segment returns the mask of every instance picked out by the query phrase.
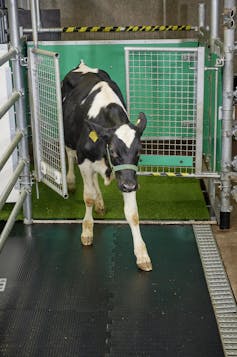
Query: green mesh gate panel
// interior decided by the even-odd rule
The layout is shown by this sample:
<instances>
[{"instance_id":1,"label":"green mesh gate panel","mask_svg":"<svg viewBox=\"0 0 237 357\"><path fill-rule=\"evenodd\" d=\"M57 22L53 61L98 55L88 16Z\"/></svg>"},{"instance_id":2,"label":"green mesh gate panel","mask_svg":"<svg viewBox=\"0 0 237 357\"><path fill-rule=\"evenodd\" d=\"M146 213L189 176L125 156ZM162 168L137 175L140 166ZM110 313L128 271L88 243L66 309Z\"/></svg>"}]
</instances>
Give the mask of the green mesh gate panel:
<instances>
[{"instance_id":1,"label":"green mesh gate panel","mask_svg":"<svg viewBox=\"0 0 237 357\"><path fill-rule=\"evenodd\" d=\"M126 59L126 78L128 110L131 119L135 124L137 117L137 112L144 111L148 120L148 124L143 136L143 151L141 156L140 171L153 173L161 171L179 173L200 173L202 168L202 130L203 108L203 92L204 52L203 48L145 48L129 47L125 49Z\"/></svg>"},{"instance_id":2,"label":"green mesh gate panel","mask_svg":"<svg viewBox=\"0 0 237 357\"><path fill-rule=\"evenodd\" d=\"M64 139L62 117L61 90L60 81L58 57L57 53L39 50L40 49L29 49L29 59L30 93L32 128L35 169L35 175L37 180L43 182L65 198L67 197L66 171L64 145Z\"/></svg>"}]
</instances>

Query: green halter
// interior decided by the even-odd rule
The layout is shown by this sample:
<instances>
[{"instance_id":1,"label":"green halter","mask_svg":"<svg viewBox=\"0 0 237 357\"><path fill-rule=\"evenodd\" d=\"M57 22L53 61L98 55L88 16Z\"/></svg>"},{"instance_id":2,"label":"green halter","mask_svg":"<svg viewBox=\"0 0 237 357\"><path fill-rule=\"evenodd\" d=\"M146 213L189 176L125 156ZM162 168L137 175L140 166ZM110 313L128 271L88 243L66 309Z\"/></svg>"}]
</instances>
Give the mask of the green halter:
<instances>
[{"instance_id":1,"label":"green halter","mask_svg":"<svg viewBox=\"0 0 237 357\"><path fill-rule=\"evenodd\" d=\"M107 157L111 170L114 171L114 172L128 169L129 170L133 170L137 172L138 171L138 167L136 165L130 164L123 164L114 166L111 161L111 157L110 156L108 144L107 145L106 147Z\"/></svg>"}]
</instances>

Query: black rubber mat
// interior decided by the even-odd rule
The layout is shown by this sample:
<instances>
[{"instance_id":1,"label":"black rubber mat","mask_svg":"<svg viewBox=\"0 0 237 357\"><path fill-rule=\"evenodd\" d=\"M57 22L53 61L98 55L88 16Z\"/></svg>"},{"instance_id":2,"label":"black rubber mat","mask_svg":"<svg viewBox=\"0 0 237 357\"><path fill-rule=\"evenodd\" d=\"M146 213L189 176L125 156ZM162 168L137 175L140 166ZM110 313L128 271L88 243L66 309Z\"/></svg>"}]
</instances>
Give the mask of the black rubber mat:
<instances>
[{"instance_id":1,"label":"black rubber mat","mask_svg":"<svg viewBox=\"0 0 237 357\"><path fill-rule=\"evenodd\" d=\"M125 225L95 225L95 239L93 247L82 247L80 241L81 226L76 224L45 224L26 227L21 223L17 223L0 256L0 279L7 279L5 288L0 293L0 356L41 356L79 356L86 357L115 356L122 357L130 356L215 357L224 356L193 233L191 226L155 226L143 225L141 229L153 262L153 271L149 273L138 271L135 264L130 229Z\"/></svg>"}]
</instances>

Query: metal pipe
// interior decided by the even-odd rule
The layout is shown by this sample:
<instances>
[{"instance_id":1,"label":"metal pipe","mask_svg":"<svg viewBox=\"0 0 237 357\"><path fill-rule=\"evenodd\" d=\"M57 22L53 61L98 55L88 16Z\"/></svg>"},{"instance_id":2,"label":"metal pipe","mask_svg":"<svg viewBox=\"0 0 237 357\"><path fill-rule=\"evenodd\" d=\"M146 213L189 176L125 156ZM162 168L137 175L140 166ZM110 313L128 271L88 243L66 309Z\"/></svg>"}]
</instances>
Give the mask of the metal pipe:
<instances>
[{"instance_id":1,"label":"metal pipe","mask_svg":"<svg viewBox=\"0 0 237 357\"><path fill-rule=\"evenodd\" d=\"M212 52L214 52L214 40L218 38L219 38L219 0L211 0L211 17L210 36L210 43Z\"/></svg>"},{"instance_id":2,"label":"metal pipe","mask_svg":"<svg viewBox=\"0 0 237 357\"><path fill-rule=\"evenodd\" d=\"M0 197L0 211L6 202L7 198L15 185L25 165L25 161L24 160L20 160L9 181Z\"/></svg>"},{"instance_id":3,"label":"metal pipe","mask_svg":"<svg viewBox=\"0 0 237 357\"><path fill-rule=\"evenodd\" d=\"M199 28L204 28L205 30L206 26L206 7L205 3L199 3L198 6L198 10Z\"/></svg>"},{"instance_id":4,"label":"metal pipe","mask_svg":"<svg viewBox=\"0 0 237 357\"><path fill-rule=\"evenodd\" d=\"M217 105L218 101L218 77L219 67L205 67L205 71L209 70L214 71L215 71L215 78L214 103L214 133L213 152L213 170L215 173L216 169L216 164L217 146L217 131L218 113L218 109Z\"/></svg>"},{"instance_id":5,"label":"metal pipe","mask_svg":"<svg viewBox=\"0 0 237 357\"><path fill-rule=\"evenodd\" d=\"M8 52L0 57L0 66L1 66L8 61L13 57L15 56L17 52L16 49L12 48L10 48Z\"/></svg>"},{"instance_id":6,"label":"metal pipe","mask_svg":"<svg viewBox=\"0 0 237 357\"><path fill-rule=\"evenodd\" d=\"M40 9L39 0L36 0L36 17L37 25L37 29L41 27L42 27L41 22Z\"/></svg>"},{"instance_id":7,"label":"metal pipe","mask_svg":"<svg viewBox=\"0 0 237 357\"><path fill-rule=\"evenodd\" d=\"M54 52L52 52L45 50L37 48L33 48L32 51L32 53L36 54L40 54L44 56L52 57L55 58L53 57L58 57L58 53Z\"/></svg>"},{"instance_id":8,"label":"metal pipe","mask_svg":"<svg viewBox=\"0 0 237 357\"><path fill-rule=\"evenodd\" d=\"M215 109L214 118L214 135L213 152L213 171L216 171L216 165L217 147L217 131L218 113L218 72L220 71L216 70L215 73L215 86L214 103L214 111Z\"/></svg>"},{"instance_id":9,"label":"metal pipe","mask_svg":"<svg viewBox=\"0 0 237 357\"><path fill-rule=\"evenodd\" d=\"M0 171L1 171L8 159L13 152L22 138L23 137L23 133L21 132L17 132L14 138L10 144L7 148L2 157L0 161Z\"/></svg>"},{"instance_id":10,"label":"metal pipe","mask_svg":"<svg viewBox=\"0 0 237 357\"><path fill-rule=\"evenodd\" d=\"M4 116L7 111L13 106L11 105L14 105L20 97L21 95L19 91L14 91L11 96L0 108L0 119Z\"/></svg>"},{"instance_id":11,"label":"metal pipe","mask_svg":"<svg viewBox=\"0 0 237 357\"><path fill-rule=\"evenodd\" d=\"M62 100L61 95L61 86L59 81L57 81L56 86L56 95L58 99L57 104L58 126L59 124L59 142L64 142L63 120L63 117L61 104ZM68 197L67 183L66 180L66 169L65 150L64 145L60 145L60 153L61 163L62 181L63 197ZM55 54L54 60L55 74L56 78L60 78L59 68L58 59L58 54Z\"/></svg>"},{"instance_id":12,"label":"metal pipe","mask_svg":"<svg viewBox=\"0 0 237 357\"><path fill-rule=\"evenodd\" d=\"M31 13L32 29L33 39L34 47L37 48L38 46L38 29L37 24L36 7L35 0L30 0L31 8Z\"/></svg>"},{"instance_id":13,"label":"metal pipe","mask_svg":"<svg viewBox=\"0 0 237 357\"><path fill-rule=\"evenodd\" d=\"M219 38L219 0L212 0L211 3L211 22L210 33L211 39L214 39Z\"/></svg>"},{"instance_id":14,"label":"metal pipe","mask_svg":"<svg viewBox=\"0 0 237 357\"><path fill-rule=\"evenodd\" d=\"M140 25L136 26L106 26L108 27L100 26L92 26L94 27L86 26L72 26L68 27L50 28L37 28L38 33L62 33L60 32L67 33L77 33L94 32L92 33L101 32L105 33L114 32L156 32L163 31L161 32L170 31L198 31L198 27L189 25L151 25L147 26ZM34 32L34 29L24 28L22 33L30 33Z\"/></svg>"},{"instance_id":15,"label":"metal pipe","mask_svg":"<svg viewBox=\"0 0 237 357\"><path fill-rule=\"evenodd\" d=\"M234 54L234 45L235 23L234 17L236 1L234 0L224 0L224 60L223 83L223 94L222 117L222 150L221 173L221 197L220 220L220 228L222 229L229 228L230 224L230 219L231 205L230 201L231 191L231 181L229 175L232 168L232 147L233 101L233 76Z\"/></svg>"},{"instance_id":16,"label":"metal pipe","mask_svg":"<svg viewBox=\"0 0 237 357\"><path fill-rule=\"evenodd\" d=\"M27 196L27 191L23 189L20 193L20 195L16 203L13 208L9 217L0 236L0 251L1 251L8 236L14 224L18 214Z\"/></svg>"},{"instance_id":17,"label":"metal pipe","mask_svg":"<svg viewBox=\"0 0 237 357\"><path fill-rule=\"evenodd\" d=\"M8 0L8 13L10 36L10 40L13 48L17 48L18 55L16 56L16 60L12 61L13 77L14 88L22 94L18 101L17 101L15 105L16 113L16 121L17 129L25 134L19 144L19 155L26 165L25 164L23 170L24 182L21 183L21 185L27 192L27 196L24 202L23 209L24 217L25 217L24 221L27 225L32 223L32 214L31 191L31 185L30 164L28 142L28 138L26 118L25 107L24 85L23 74L21 64L21 60L20 56L21 52L21 46L19 30L19 24L17 2L16 0Z\"/></svg>"}]
</instances>

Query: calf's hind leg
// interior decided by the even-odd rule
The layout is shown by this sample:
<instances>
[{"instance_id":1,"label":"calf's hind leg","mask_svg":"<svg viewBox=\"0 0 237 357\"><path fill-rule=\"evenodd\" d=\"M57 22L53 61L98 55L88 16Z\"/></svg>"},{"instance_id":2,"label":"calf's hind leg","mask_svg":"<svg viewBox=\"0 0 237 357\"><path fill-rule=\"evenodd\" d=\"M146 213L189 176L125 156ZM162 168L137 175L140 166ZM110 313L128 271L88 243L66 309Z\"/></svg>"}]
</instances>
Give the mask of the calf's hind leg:
<instances>
[{"instance_id":1,"label":"calf's hind leg","mask_svg":"<svg viewBox=\"0 0 237 357\"><path fill-rule=\"evenodd\" d=\"M105 212L105 208L103 199L101 191L99 185L98 178L98 174L95 172L93 175L93 181L96 192L95 208L95 212L102 216L103 216Z\"/></svg>"},{"instance_id":2,"label":"calf's hind leg","mask_svg":"<svg viewBox=\"0 0 237 357\"><path fill-rule=\"evenodd\" d=\"M66 150L68 161L68 165L67 180L68 190L71 192L75 191L76 186L75 183L74 165L77 157L76 152L77 151L73 150L66 146Z\"/></svg>"}]
</instances>

